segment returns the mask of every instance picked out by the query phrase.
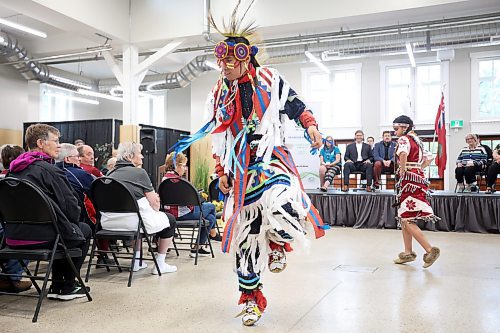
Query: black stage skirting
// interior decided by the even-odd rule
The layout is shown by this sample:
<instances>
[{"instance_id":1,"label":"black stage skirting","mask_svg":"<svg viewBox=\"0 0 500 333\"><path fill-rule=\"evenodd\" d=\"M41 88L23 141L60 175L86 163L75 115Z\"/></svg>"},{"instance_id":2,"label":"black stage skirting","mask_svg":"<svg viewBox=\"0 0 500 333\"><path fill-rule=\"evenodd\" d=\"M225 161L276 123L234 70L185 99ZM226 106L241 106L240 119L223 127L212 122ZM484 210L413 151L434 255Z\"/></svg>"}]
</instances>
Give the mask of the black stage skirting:
<instances>
[{"instance_id":1,"label":"black stage skirting","mask_svg":"<svg viewBox=\"0 0 500 333\"><path fill-rule=\"evenodd\" d=\"M346 193L336 190L331 190L327 193L312 190L307 192L312 202L318 210L325 223L334 226L344 226L358 228L397 228L395 217L396 210L391 206L395 201L395 195L393 191L384 191L373 193L367 193L363 191ZM423 230L429 230L489 233L500 233L500 194L489 195L483 194L458 194L441 191L435 191L432 196L430 202L435 214L442 219L437 223L418 223Z\"/></svg>"}]
</instances>

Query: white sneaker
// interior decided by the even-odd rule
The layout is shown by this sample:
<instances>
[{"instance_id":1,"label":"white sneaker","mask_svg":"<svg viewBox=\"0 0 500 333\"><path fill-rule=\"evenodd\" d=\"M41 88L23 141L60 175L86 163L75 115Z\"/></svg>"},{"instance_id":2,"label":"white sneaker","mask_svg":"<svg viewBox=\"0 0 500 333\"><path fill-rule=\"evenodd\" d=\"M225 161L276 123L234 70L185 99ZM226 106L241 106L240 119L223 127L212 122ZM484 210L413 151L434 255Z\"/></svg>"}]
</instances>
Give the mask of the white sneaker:
<instances>
[{"instance_id":1,"label":"white sneaker","mask_svg":"<svg viewBox=\"0 0 500 333\"><path fill-rule=\"evenodd\" d=\"M158 261L157 261L159 269L162 274L167 273L172 273L177 271L177 267L173 265L170 265L164 262ZM151 274L158 275L158 271L156 267L157 266L154 266Z\"/></svg>"},{"instance_id":2,"label":"white sneaker","mask_svg":"<svg viewBox=\"0 0 500 333\"><path fill-rule=\"evenodd\" d=\"M463 192L465 188L465 187L464 183L458 183L457 191L459 192Z\"/></svg>"},{"instance_id":3,"label":"white sneaker","mask_svg":"<svg viewBox=\"0 0 500 333\"><path fill-rule=\"evenodd\" d=\"M147 263L143 261L141 266L140 264L140 260L138 259L137 258L134 264L133 271L136 272L143 269L147 268Z\"/></svg>"}]
</instances>

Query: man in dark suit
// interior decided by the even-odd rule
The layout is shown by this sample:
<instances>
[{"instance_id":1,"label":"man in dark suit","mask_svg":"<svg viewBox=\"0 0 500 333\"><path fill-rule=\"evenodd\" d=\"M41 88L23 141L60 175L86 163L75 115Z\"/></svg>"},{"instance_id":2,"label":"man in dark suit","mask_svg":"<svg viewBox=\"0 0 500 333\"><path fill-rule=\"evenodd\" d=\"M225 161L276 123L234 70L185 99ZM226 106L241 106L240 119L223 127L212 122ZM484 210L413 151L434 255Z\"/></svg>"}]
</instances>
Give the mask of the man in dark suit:
<instances>
[{"instance_id":1,"label":"man in dark suit","mask_svg":"<svg viewBox=\"0 0 500 333\"><path fill-rule=\"evenodd\" d=\"M356 171L364 172L366 174L367 184L366 192L371 192L372 177L373 169L373 154L371 146L368 144L363 142L364 138L364 132L358 129L355 133L355 142L348 145L344 157L346 162L344 166L344 183L342 191L347 192L349 188L349 176L351 172Z\"/></svg>"},{"instance_id":2,"label":"man in dark suit","mask_svg":"<svg viewBox=\"0 0 500 333\"><path fill-rule=\"evenodd\" d=\"M375 144L373 149L374 161L374 188L378 189L382 171L383 172L387 172L394 173L394 156L396 143L392 141L392 139L390 131L383 131L383 140Z\"/></svg>"}]
</instances>

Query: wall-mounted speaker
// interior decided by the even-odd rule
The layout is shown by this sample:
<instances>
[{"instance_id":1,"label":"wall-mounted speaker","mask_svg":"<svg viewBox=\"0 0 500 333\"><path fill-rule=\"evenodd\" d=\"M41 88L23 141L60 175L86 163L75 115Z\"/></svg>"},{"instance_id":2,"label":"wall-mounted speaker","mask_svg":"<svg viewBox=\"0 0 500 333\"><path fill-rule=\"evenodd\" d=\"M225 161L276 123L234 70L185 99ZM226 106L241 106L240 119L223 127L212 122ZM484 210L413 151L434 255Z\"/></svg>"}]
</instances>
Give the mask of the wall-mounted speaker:
<instances>
[{"instance_id":1,"label":"wall-mounted speaker","mask_svg":"<svg viewBox=\"0 0 500 333\"><path fill-rule=\"evenodd\" d=\"M141 143L143 147L142 154L156 153L156 130L154 129L147 128L143 128L141 129L140 130L140 143Z\"/></svg>"}]
</instances>

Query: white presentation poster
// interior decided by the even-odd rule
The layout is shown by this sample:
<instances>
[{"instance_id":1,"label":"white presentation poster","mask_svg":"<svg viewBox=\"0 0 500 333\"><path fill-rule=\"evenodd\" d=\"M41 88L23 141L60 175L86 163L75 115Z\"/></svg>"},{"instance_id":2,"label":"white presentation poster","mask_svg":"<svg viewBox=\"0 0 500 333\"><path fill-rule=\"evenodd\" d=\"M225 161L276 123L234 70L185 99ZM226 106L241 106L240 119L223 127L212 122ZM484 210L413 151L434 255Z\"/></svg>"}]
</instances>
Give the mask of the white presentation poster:
<instances>
[{"instance_id":1,"label":"white presentation poster","mask_svg":"<svg viewBox=\"0 0 500 333\"><path fill-rule=\"evenodd\" d=\"M315 155L311 155L310 150L310 143L304 138L304 129L296 125L297 124L287 118L285 125L285 145L291 153L303 183L304 189L317 189L319 186L319 151Z\"/></svg>"}]
</instances>

